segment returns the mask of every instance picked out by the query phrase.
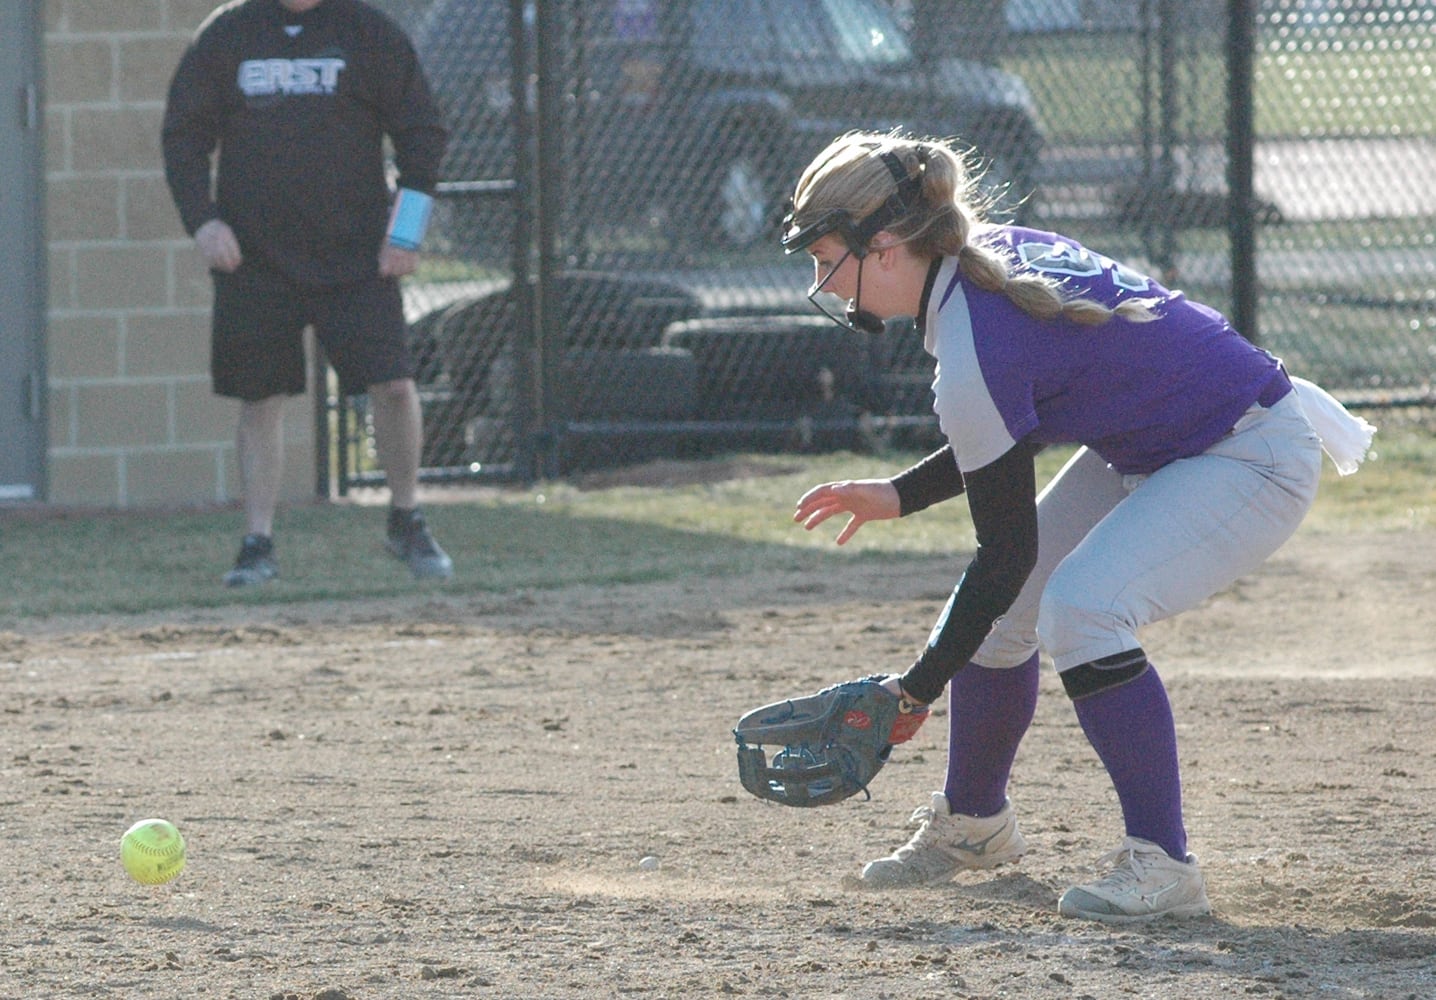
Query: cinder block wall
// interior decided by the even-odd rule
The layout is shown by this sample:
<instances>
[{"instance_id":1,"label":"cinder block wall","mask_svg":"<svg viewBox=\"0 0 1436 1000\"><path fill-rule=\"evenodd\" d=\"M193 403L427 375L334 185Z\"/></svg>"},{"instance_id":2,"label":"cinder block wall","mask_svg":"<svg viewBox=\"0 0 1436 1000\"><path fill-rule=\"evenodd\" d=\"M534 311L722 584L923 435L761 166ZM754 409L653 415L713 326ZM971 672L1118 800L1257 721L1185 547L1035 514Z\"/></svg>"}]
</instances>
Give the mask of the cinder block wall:
<instances>
[{"instance_id":1,"label":"cinder block wall","mask_svg":"<svg viewBox=\"0 0 1436 1000\"><path fill-rule=\"evenodd\" d=\"M164 183L159 136L166 88L183 48L218 0L45 0L46 214L48 245L49 499L54 504L134 507L230 501L240 493L233 441L237 404L211 395L208 376L208 338L211 286L207 272L180 224ZM293 500L315 495L313 400L303 396L288 403L285 498Z\"/></svg>"}]
</instances>

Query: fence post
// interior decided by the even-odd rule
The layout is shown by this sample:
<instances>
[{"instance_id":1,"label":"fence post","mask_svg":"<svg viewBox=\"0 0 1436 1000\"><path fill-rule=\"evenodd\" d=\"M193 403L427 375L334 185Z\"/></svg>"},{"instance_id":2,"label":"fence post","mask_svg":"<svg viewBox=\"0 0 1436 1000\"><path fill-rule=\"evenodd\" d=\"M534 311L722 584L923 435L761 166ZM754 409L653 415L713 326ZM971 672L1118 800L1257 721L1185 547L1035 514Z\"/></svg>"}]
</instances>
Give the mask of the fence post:
<instances>
[{"instance_id":1,"label":"fence post","mask_svg":"<svg viewBox=\"0 0 1436 1000\"><path fill-rule=\"evenodd\" d=\"M561 210L563 138L561 21L558 13L559 0L535 0L535 52L537 72L537 104L535 229L537 234L536 289L533 297L537 394L534 415L536 462L540 476L557 478L558 438L560 434L558 397L562 358L562 319L557 300L558 232Z\"/></svg>"},{"instance_id":2,"label":"fence post","mask_svg":"<svg viewBox=\"0 0 1436 1000\"><path fill-rule=\"evenodd\" d=\"M505 332L514 336L515 386L512 426L515 449L513 476L526 485L536 480L539 472L539 429L542 418L540 379L542 368L538 366L538 311L531 267L539 188L534 147L537 109L530 109L530 69L536 63L528 26L525 20L526 0L510 0L508 26L511 56L510 93L514 142L514 219L510 290L514 306L514 330Z\"/></svg>"},{"instance_id":3,"label":"fence post","mask_svg":"<svg viewBox=\"0 0 1436 1000\"><path fill-rule=\"evenodd\" d=\"M323 501L330 499L333 494L331 478L331 449L333 445L331 437L330 416L333 411L328 396L328 363L322 347L315 339L312 383L315 445L314 454L316 485L316 499ZM347 482L344 476L336 476L339 496L347 495ZM336 430L342 432L344 425L344 413L340 410Z\"/></svg>"},{"instance_id":4,"label":"fence post","mask_svg":"<svg viewBox=\"0 0 1436 1000\"><path fill-rule=\"evenodd\" d=\"M1254 68L1256 0L1228 0L1227 75L1228 89L1227 135L1228 227L1230 244L1232 285L1232 320L1237 330L1253 343L1259 343L1257 257L1254 182L1255 122L1254 103Z\"/></svg>"}]
</instances>

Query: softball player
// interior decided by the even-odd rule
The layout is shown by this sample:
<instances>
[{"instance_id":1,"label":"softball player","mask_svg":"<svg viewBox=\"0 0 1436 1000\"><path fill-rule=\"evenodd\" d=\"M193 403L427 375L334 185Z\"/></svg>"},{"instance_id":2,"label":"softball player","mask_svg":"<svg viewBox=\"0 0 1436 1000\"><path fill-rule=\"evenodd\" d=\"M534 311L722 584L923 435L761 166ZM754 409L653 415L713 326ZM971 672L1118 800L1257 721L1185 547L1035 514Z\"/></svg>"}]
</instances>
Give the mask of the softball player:
<instances>
[{"instance_id":1,"label":"softball player","mask_svg":"<svg viewBox=\"0 0 1436 1000\"><path fill-rule=\"evenodd\" d=\"M842 545L867 521L903 516L966 492L978 548L915 663L888 686L914 702L931 703L949 686L949 764L944 788L913 815L920 828L905 846L863 867L860 881L870 887L907 887L944 881L963 868L986 868L1018 858L1026 849L1007 796L1010 767L1036 706L1039 648L1053 660L1079 721L1116 787L1126 833L1097 881L1068 889L1058 904L1062 915L1116 922L1209 913L1203 875L1187 849L1173 718L1163 684L1139 642L1141 626L1187 610L1258 566L1292 534L1315 499L1323 442L1346 470L1364 455L1372 430L1308 382L1294 386L1278 360L1243 340L1219 313L1061 235L984 222L972 172L950 145L886 135L851 134L836 141L811 162L798 183L782 243L789 253L805 249L815 260L814 303L822 291L848 303L842 321L876 333L888 317L913 316L937 365L933 405L948 445L892 479L822 483L800 498L794 518L810 529L841 513L850 517L836 538ZM1057 442L1082 446L1039 494L1032 460L1040 447Z\"/></svg>"}]
</instances>

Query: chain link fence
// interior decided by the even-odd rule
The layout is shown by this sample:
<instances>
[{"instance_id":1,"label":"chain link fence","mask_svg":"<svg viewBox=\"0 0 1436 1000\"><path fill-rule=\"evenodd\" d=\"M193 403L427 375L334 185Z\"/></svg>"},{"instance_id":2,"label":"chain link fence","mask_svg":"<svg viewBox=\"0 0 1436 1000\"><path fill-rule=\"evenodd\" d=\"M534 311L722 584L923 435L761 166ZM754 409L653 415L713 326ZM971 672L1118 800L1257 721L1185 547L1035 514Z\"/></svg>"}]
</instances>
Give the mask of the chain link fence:
<instances>
[{"instance_id":1,"label":"chain link fence","mask_svg":"<svg viewBox=\"0 0 1436 1000\"><path fill-rule=\"evenodd\" d=\"M425 399L425 479L559 476L587 466L744 449L871 448L936 442L928 390L932 363L909 328L865 338L815 315L805 296L811 264L783 258L775 243L781 207L801 167L833 137L853 127L955 137L976 150L1002 217L1065 232L1237 316L1245 333L1354 404L1431 402L1436 358L1436 109L1435 0L403 0L378 2L411 31L453 132L425 265L405 288ZM340 490L373 474L361 400L338 409Z\"/></svg>"}]
</instances>

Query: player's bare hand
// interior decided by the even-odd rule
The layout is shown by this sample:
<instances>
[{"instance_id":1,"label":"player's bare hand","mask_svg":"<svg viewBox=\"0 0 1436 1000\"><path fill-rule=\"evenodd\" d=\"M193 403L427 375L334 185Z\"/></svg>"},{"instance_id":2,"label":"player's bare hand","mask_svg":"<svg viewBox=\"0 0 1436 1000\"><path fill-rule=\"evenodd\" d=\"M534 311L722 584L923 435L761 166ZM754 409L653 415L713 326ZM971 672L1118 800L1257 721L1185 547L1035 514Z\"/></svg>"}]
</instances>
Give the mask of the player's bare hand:
<instances>
[{"instance_id":1,"label":"player's bare hand","mask_svg":"<svg viewBox=\"0 0 1436 1000\"><path fill-rule=\"evenodd\" d=\"M231 273L239 267L243 259L237 238L230 227L223 220L215 218L206 222L197 230L194 237L196 245L209 268L226 273Z\"/></svg>"},{"instance_id":2,"label":"player's bare hand","mask_svg":"<svg viewBox=\"0 0 1436 1000\"><path fill-rule=\"evenodd\" d=\"M825 483L810 490L799 499L793 519L810 531L835 515L848 514L850 518L835 539L837 545L845 544L863 524L869 521L892 519L901 515L900 500L896 488L887 480L870 479Z\"/></svg>"},{"instance_id":3,"label":"player's bare hand","mask_svg":"<svg viewBox=\"0 0 1436 1000\"><path fill-rule=\"evenodd\" d=\"M418 252L404 249L386 243L382 246L379 256L379 272L382 277L402 277L412 274L417 268L419 256Z\"/></svg>"}]
</instances>

